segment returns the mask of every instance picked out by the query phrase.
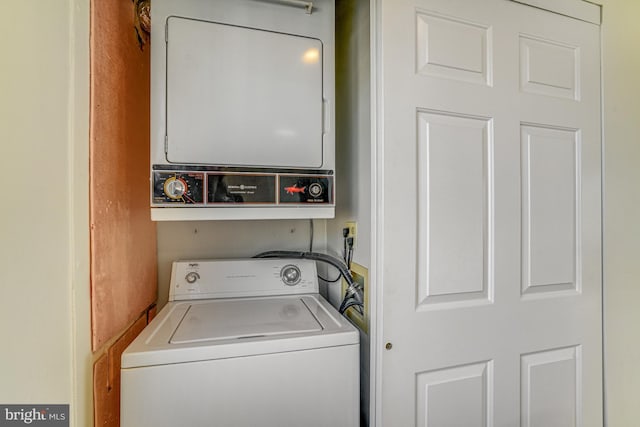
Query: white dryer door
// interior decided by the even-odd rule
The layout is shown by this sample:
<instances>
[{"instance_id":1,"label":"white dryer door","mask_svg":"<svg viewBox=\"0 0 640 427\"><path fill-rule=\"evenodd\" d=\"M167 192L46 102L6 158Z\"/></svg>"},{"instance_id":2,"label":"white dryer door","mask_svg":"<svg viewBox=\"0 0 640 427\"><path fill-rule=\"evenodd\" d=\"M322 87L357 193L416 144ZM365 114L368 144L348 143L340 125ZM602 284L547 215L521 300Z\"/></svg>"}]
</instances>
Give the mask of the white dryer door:
<instances>
[{"instance_id":1,"label":"white dryer door","mask_svg":"<svg viewBox=\"0 0 640 427\"><path fill-rule=\"evenodd\" d=\"M323 330L321 325L312 314L301 299L281 298L272 299L242 300L218 300L192 304L170 340L171 344L183 344L210 341L249 338L316 332Z\"/></svg>"},{"instance_id":2,"label":"white dryer door","mask_svg":"<svg viewBox=\"0 0 640 427\"><path fill-rule=\"evenodd\" d=\"M173 17L167 21L167 130L166 157L169 162L243 166L290 167L318 168L322 167L323 121L323 51L321 41L317 39L230 25Z\"/></svg>"}]
</instances>

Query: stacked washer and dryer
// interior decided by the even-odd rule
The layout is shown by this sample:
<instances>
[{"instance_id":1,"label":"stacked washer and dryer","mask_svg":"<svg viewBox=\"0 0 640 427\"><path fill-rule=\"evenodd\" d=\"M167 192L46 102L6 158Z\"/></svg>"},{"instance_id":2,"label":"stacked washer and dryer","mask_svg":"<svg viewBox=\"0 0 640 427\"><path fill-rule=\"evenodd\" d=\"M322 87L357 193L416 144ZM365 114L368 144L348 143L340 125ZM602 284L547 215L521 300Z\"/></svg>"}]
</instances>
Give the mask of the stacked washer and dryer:
<instances>
[{"instance_id":1,"label":"stacked washer and dryer","mask_svg":"<svg viewBox=\"0 0 640 427\"><path fill-rule=\"evenodd\" d=\"M154 0L152 8L150 205L152 220L196 220L330 218L334 216L335 161L334 122L334 0ZM173 263L168 304L123 353L121 375L121 427L303 427L359 427L359 331L319 294L316 263L309 259L286 259L190 260Z\"/></svg>"}]
</instances>

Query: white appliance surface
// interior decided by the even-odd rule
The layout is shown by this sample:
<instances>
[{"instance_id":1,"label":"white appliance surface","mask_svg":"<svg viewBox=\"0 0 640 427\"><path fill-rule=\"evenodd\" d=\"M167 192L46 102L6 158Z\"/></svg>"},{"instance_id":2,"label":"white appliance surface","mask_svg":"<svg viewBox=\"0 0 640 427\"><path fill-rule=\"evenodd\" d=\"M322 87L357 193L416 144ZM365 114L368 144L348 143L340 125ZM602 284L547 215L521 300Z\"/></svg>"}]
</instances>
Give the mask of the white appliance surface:
<instances>
[{"instance_id":1,"label":"white appliance surface","mask_svg":"<svg viewBox=\"0 0 640 427\"><path fill-rule=\"evenodd\" d=\"M323 298L317 295L246 298L240 299L169 302L158 315L125 351L122 356L122 368L158 365L293 351L344 345L358 345L358 334L354 327ZM228 306L238 310L222 309L224 313L210 310ZM286 316L297 317L287 321Z\"/></svg>"},{"instance_id":2,"label":"white appliance surface","mask_svg":"<svg viewBox=\"0 0 640 427\"><path fill-rule=\"evenodd\" d=\"M167 48L167 158L170 163L187 164L191 163L245 166L323 168L323 122L322 41L313 38L237 26L170 16L167 20L168 43Z\"/></svg>"},{"instance_id":3,"label":"white appliance surface","mask_svg":"<svg viewBox=\"0 0 640 427\"><path fill-rule=\"evenodd\" d=\"M359 425L359 335L354 327L318 294L315 263L308 260L253 259L249 260L189 261L174 263L171 284L170 301L122 354L121 389L121 427L228 426L337 426L354 427ZM196 293L184 290L190 286L208 297L199 300ZM233 293L244 295L250 289L254 296L238 296Z\"/></svg>"},{"instance_id":4,"label":"white appliance surface","mask_svg":"<svg viewBox=\"0 0 640 427\"><path fill-rule=\"evenodd\" d=\"M317 332L323 330L322 326L313 316L302 299L271 298L255 300L211 301L204 304L192 304L170 340L170 344L200 342L233 339L243 339L255 337L268 337L288 334Z\"/></svg>"}]
</instances>

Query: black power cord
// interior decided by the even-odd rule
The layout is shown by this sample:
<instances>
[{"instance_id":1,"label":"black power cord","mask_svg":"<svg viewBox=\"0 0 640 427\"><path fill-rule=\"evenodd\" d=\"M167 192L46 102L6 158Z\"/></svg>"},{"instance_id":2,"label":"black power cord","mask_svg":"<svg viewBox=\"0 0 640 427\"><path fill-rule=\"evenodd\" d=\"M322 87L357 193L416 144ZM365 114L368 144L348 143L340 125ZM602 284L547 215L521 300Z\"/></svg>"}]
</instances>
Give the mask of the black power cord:
<instances>
[{"instance_id":1,"label":"black power cord","mask_svg":"<svg viewBox=\"0 0 640 427\"><path fill-rule=\"evenodd\" d=\"M343 251L342 256L350 271L351 263L348 259L347 247L348 247L347 241L347 237L349 233L349 229L345 227L342 229L343 239ZM335 283L339 281L342 276L340 273L335 279L327 279L318 274L318 278L326 283ZM353 238L351 238L351 249L353 246ZM310 245L310 252L314 252L312 250L312 245ZM311 238L313 235L311 233Z\"/></svg>"},{"instance_id":2,"label":"black power cord","mask_svg":"<svg viewBox=\"0 0 640 427\"><path fill-rule=\"evenodd\" d=\"M348 249L345 256L345 261L349 269L351 269L351 267L353 255L354 238L353 237L349 237L345 239Z\"/></svg>"},{"instance_id":3,"label":"black power cord","mask_svg":"<svg viewBox=\"0 0 640 427\"><path fill-rule=\"evenodd\" d=\"M339 281L342 277L342 275L340 274L334 279L333 280L327 279L318 274L318 278L326 283L335 283Z\"/></svg>"},{"instance_id":4,"label":"black power cord","mask_svg":"<svg viewBox=\"0 0 640 427\"><path fill-rule=\"evenodd\" d=\"M359 286L354 280L347 266L342 260L327 254L312 252L282 251L267 251L254 256L254 258L281 258L304 259L309 259L327 263L338 269L341 275L347 283L347 288L342 302L338 311L342 314L350 307L355 306L361 314L363 311L363 296L362 291Z\"/></svg>"}]
</instances>

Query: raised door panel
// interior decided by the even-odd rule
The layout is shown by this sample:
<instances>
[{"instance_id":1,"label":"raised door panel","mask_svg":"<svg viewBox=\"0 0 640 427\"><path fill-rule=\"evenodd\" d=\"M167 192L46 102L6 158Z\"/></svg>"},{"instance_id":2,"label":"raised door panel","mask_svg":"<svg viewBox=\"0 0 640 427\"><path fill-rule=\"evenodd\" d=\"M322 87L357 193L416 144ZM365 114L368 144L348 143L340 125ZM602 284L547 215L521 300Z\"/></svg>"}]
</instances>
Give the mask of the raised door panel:
<instances>
[{"instance_id":1,"label":"raised door panel","mask_svg":"<svg viewBox=\"0 0 640 427\"><path fill-rule=\"evenodd\" d=\"M493 365L490 361L461 366L449 367L433 371L417 373L416 378L417 416L416 425L420 427L456 426L473 427L489 427L493 425Z\"/></svg>"},{"instance_id":2,"label":"raised door panel","mask_svg":"<svg viewBox=\"0 0 640 427\"><path fill-rule=\"evenodd\" d=\"M418 309L453 307L468 304L488 303L491 299L490 267L491 259L488 249L490 245L490 198L491 172L490 168L492 123L490 119L438 112L420 111L418 115L418 228Z\"/></svg>"},{"instance_id":3,"label":"raised door panel","mask_svg":"<svg viewBox=\"0 0 640 427\"><path fill-rule=\"evenodd\" d=\"M492 38L491 27L473 22L425 11L419 11L416 15L417 39L417 51L416 60L418 73L428 75L482 84L491 85L491 46Z\"/></svg>"},{"instance_id":4,"label":"raised door panel","mask_svg":"<svg viewBox=\"0 0 640 427\"><path fill-rule=\"evenodd\" d=\"M525 92L579 100L580 96L580 51L578 47L559 42L544 39L533 36L521 34L519 38L520 44L520 65L521 89Z\"/></svg>"},{"instance_id":5,"label":"raised door panel","mask_svg":"<svg viewBox=\"0 0 640 427\"><path fill-rule=\"evenodd\" d=\"M548 128L530 125L526 125L521 127L522 185L522 266L523 276L522 291L524 295L529 295L563 290L576 292L580 291L578 276L580 272L580 265L578 235L580 215L580 133L574 130Z\"/></svg>"},{"instance_id":6,"label":"raised door panel","mask_svg":"<svg viewBox=\"0 0 640 427\"><path fill-rule=\"evenodd\" d=\"M582 393L581 378L582 374L581 359L581 346L564 348L544 351L531 354L526 354L521 357L521 427L576 426L582 425Z\"/></svg>"}]
</instances>

